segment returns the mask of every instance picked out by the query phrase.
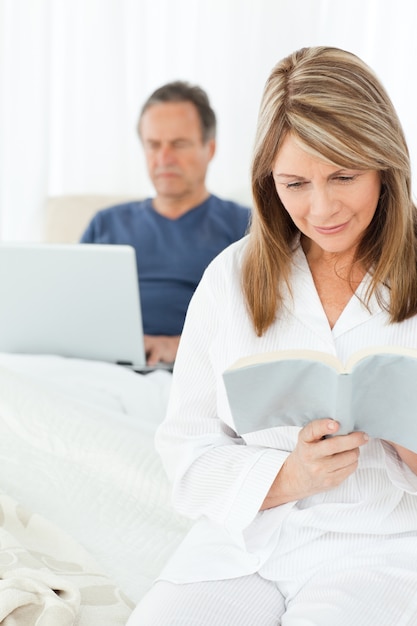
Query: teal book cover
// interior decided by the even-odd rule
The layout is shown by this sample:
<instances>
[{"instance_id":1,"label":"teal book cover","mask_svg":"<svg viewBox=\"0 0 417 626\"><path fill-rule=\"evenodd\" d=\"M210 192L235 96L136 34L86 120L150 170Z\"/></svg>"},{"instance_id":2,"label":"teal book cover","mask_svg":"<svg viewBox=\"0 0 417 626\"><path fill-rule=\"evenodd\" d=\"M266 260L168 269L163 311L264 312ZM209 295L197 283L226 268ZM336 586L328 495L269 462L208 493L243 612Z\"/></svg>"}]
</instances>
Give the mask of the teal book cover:
<instances>
[{"instance_id":1,"label":"teal book cover","mask_svg":"<svg viewBox=\"0 0 417 626\"><path fill-rule=\"evenodd\" d=\"M417 452L417 350L395 347L378 347L361 351L352 356L347 363L343 364L330 354L320 352L299 350L265 353L242 358L223 372L223 378L236 431L240 434L281 426L302 426L314 419L330 417L342 425L338 434L345 434L357 430L362 430L372 437L388 440Z\"/></svg>"}]
</instances>

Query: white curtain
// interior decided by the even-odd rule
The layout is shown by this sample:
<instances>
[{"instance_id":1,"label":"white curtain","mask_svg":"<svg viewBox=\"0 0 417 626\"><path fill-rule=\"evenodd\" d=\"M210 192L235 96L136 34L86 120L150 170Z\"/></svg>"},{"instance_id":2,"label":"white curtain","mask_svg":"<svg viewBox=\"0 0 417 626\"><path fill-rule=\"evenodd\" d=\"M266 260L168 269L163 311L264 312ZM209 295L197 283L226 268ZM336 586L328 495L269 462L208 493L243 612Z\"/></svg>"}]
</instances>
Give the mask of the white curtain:
<instances>
[{"instance_id":1,"label":"white curtain","mask_svg":"<svg viewBox=\"0 0 417 626\"><path fill-rule=\"evenodd\" d=\"M0 0L0 240L37 240L41 237L43 206L48 195L87 193L121 194L142 196L152 194L135 128L138 113L142 103L152 90L169 80L182 79L197 83L207 90L218 117L218 151L209 173L209 188L217 194L249 201L249 168L258 108L264 83L273 65L281 58L299 47L318 44L335 45L357 53L374 68L386 86L400 114L413 157L417 160L417 124L415 110L414 70L417 57L417 3L413 0L250 0L210 0L204 3L197 0Z\"/></svg>"}]
</instances>

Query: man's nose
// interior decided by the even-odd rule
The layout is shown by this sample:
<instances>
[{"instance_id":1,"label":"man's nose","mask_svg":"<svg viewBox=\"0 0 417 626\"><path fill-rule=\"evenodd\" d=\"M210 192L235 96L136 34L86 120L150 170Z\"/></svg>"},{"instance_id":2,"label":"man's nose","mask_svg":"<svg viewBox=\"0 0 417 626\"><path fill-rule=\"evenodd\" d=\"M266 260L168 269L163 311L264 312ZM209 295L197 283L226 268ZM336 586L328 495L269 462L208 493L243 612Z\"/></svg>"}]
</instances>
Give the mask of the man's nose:
<instances>
[{"instance_id":1,"label":"man's nose","mask_svg":"<svg viewBox=\"0 0 417 626\"><path fill-rule=\"evenodd\" d=\"M164 145L166 146L161 146L158 152L158 160L160 164L167 164L172 163L175 159L174 155L174 151L172 147L168 145Z\"/></svg>"}]
</instances>

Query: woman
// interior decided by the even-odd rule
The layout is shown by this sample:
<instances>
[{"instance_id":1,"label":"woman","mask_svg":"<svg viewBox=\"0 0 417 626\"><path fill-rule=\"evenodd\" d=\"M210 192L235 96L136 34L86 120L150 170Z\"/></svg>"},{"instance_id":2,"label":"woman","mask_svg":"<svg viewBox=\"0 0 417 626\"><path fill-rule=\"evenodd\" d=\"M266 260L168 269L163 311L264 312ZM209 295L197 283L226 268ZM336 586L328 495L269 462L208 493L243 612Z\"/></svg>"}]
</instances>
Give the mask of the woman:
<instances>
[{"instance_id":1,"label":"woman","mask_svg":"<svg viewBox=\"0 0 417 626\"><path fill-rule=\"evenodd\" d=\"M274 427L240 436L235 430L222 379L223 371L240 357L257 353L294 348L321 350L345 360L355 351L374 345L417 347L417 266L416 209L411 199L409 153L393 104L372 71L354 55L335 48L316 47L299 50L277 64L267 82L261 103L252 170L254 209L250 234L223 252L208 268L190 306L175 369L168 415L158 431L156 443L173 486L173 500L177 510L197 521L156 583L131 616L129 625L326 626L417 625L417 454L394 443L370 438L363 431L338 436L339 423L324 416L302 427Z\"/></svg>"}]
</instances>

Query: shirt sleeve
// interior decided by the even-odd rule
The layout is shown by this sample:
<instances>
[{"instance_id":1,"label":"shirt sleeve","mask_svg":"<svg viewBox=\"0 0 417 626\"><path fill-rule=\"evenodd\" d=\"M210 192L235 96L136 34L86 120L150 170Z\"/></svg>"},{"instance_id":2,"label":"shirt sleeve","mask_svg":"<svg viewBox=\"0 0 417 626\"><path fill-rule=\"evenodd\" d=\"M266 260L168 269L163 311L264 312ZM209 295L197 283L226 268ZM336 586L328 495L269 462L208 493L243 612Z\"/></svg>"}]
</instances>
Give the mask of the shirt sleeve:
<instances>
[{"instance_id":1,"label":"shirt sleeve","mask_svg":"<svg viewBox=\"0 0 417 626\"><path fill-rule=\"evenodd\" d=\"M417 476L401 459L394 448L388 443L381 440L385 455L385 462L388 475L391 481L395 486L404 491L413 495L417 495Z\"/></svg>"},{"instance_id":2,"label":"shirt sleeve","mask_svg":"<svg viewBox=\"0 0 417 626\"><path fill-rule=\"evenodd\" d=\"M227 276L222 277L209 266L194 295L189 307L174 370L171 394L166 418L156 433L156 445L169 478L173 484L173 504L179 512L193 519L204 516L231 531L242 531L254 520L269 489L288 453L257 445L247 445L217 414L216 370L211 357L211 346L217 334L227 300Z\"/></svg>"},{"instance_id":3,"label":"shirt sleeve","mask_svg":"<svg viewBox=\"0 0 417 626\"><path fill-rule=\"evenodd\" d=\"M96 223L97 217L93 217L92 219L85 230L80 239L80 243L95 243L96 241L95 231L96 229Z\"/></svg>"}]
</instances>

